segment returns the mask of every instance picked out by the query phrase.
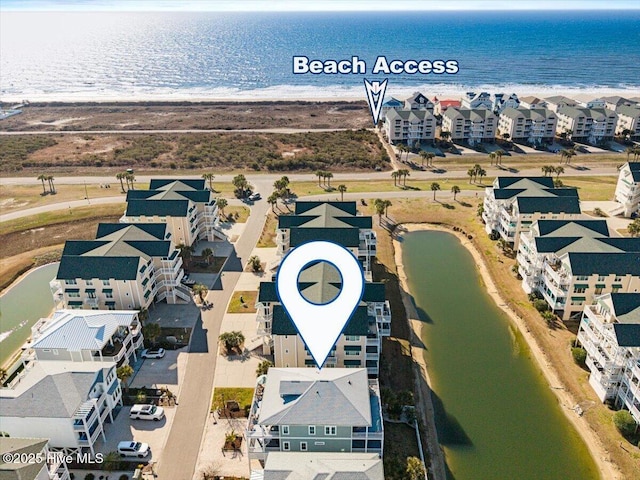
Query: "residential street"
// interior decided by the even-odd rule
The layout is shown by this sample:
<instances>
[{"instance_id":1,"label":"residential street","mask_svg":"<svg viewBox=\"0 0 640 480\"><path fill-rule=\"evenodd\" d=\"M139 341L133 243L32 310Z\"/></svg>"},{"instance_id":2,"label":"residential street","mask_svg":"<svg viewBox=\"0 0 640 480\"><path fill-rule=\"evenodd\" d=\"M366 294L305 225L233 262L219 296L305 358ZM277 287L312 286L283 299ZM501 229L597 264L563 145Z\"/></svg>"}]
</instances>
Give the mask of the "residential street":
<instances>
[{"instance_id":1,"label":"residential street","mask_svg":"<svg viewBox=\"0 0 640 480\"><path fill-rule=\"evenodd\" d=\"M253 205L243 234L235 245L236 256L229 257L216 288L209 291L207 300L214 304L214 309L202 311L202 322L197 323L192 335L186 372L183 382L174 420L158 469L160 479L189 480L193 477L204 431L205 423L208 419L218 350L218 337L222 320L229 300L240 277L241 272L261 234L269 205L264 199ZM260 182L256 189L263 192L271 185Z\"/></svg>"}]
</instances>

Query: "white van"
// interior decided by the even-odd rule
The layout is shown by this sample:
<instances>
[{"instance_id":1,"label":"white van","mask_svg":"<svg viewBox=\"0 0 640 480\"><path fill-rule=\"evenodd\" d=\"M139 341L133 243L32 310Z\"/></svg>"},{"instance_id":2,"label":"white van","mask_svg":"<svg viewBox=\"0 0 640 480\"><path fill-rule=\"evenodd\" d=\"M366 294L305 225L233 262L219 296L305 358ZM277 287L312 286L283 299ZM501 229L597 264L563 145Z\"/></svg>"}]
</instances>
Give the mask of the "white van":
<instances>
[{"instance_id":1,"label":"white van","mask_svg":"<svg viewBox=\"0 0 640 480\"><path fill-rule=\"evenodd\" d=\"M150 420L157 421L161 420L164 416L164 408L152 405L142 404L137 404L132 406L130 413L130 418L140 420Z\"/></svg>"}]
</instances>

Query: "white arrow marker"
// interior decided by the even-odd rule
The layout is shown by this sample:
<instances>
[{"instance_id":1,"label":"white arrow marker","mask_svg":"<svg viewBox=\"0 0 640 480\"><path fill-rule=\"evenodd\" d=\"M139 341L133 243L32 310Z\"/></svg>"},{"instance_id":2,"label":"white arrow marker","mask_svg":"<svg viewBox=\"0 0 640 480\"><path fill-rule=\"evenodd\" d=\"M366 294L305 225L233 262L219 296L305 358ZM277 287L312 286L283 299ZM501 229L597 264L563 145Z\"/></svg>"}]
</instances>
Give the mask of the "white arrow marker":
<instances>
[{"instance_id":1,"label":"white arrow marker","mask_svg":"<svg viewBox=\"0 0 640 480\"><path fill-rule=\"evenodd\" d=\"M387 78L382 82L376 81L370 82L364 78L365 90L366 88L367 99L373 119L374 126L377 126L381 112L385 92L387 85Z\"/></svg>"},{"instance_id":2,"label":"white arrow marker","mask_svg":"<svg viewBox=\"0 0 640 480\"><path fill-rule=\"evenodd\" d=\"M276 286L278 297L302 338L318 367L321 368L351 316L360 303L364 289L364 279L361 265L353 254L341 245L325 241L312 241L296 247L283 259L277 273ZM299 273L310 264L319 261L329 262L338 270L342 278L342 288L337 297L327 304L314 304L304 298L298 288Z\"/></svg>"}]
</instances>

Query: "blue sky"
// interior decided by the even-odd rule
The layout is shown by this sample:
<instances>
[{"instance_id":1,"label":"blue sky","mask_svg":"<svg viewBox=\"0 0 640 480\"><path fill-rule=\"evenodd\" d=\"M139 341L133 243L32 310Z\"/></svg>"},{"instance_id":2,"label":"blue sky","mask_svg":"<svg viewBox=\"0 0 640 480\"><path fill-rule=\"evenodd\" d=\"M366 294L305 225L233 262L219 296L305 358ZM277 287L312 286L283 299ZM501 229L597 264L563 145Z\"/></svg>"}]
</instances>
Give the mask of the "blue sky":
<instances>
[{"instance_id":1,"label":"blue sky","mask_svg":"<svg viewBox=\"0 0 640 480\"><path fill-rule=\"evenodd\" d=\"M2 0L0 10L49 10L70 11L79 10L98 11L107 10L140 11L158 11L162 10L183 11L309 11L323 10L327 11L380 10L523 10L620 9L640 9L640 2L636 0L498 0L421 0L296 0L122 0Z\"/></svg>"}]
</instances>

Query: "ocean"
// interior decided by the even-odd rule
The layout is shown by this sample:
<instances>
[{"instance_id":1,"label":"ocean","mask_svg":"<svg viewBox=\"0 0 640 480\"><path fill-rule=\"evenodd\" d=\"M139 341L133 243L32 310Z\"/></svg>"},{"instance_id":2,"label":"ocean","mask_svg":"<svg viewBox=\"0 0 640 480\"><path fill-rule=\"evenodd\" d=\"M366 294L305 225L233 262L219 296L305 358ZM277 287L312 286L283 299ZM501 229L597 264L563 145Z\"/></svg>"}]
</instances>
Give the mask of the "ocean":
<instances>
[{"instance_id":1,"label":"ocean","mask_svg":"<svg viewBox=\"0 0 640 480\"><path fill-rule=\"evenodd\" d=\"M625 90L640 93L640 11L556 11L492 12L235 13L3 12L0 19L0 100L7 102L26 100L182 99L225 98L229 99L348 98L364 96L363 80L389 79L388 93L399 95L416 90L441 93L480 90L515 92L607 92ZM358 56L372 66L377 56L403 60L456 60L460 68L458 74L336 75L293 75L292 59L296 54L322 60L339 60Z\"/></svg>"}]
</instances>

